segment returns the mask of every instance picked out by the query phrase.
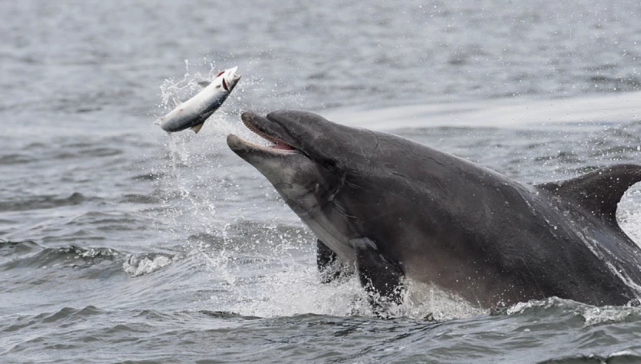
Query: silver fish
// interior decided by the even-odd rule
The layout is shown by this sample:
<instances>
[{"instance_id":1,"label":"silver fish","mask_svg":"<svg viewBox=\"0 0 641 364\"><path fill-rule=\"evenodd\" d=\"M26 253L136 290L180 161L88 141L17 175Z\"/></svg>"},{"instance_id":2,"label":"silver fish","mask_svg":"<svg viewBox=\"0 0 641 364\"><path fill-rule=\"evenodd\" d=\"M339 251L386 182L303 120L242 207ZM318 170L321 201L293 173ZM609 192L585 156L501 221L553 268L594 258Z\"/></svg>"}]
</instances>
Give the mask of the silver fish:
<instances>
[{"instance_id":1,"label":"silver fish","mask_svg":"<svg viewBox=\"0 0 641 364\"><path fill-rule=\"evenodd\" d=\"M196 133L198 133L207 119L219 108L230 94L242 76L236 72L237 66L218 73L215 79L200 92L185 102L181 102L174 98L174 102L176 106L172 111L156 120L156 124L160 125L162 129L168 132L177 132L190 128Z\"/></svg>"}]
</instances>

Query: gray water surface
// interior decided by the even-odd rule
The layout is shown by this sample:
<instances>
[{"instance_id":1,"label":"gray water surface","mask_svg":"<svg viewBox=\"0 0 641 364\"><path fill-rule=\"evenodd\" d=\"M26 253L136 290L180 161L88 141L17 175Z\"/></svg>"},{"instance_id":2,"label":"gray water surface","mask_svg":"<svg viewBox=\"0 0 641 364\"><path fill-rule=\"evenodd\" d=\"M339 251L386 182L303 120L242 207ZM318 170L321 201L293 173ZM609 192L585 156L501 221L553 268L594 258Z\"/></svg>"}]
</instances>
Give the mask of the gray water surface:
<instances>
[{"instance_id":1,"label":"gray water surface","mask_svg":"<svg viewBox=\"0 0 641 364\"><path fill-rule=\"evenodd\" d=\"M284 107L311 110L345 124L385 130L477 162L527 184L567 178L613 163L639 163L641 152L641 118L637 117L641 31L641 4L625 0L569 2L454 1L278 2L250 0L241 2L50 1L3 2L0 11L0 363L194 363L234 362L465 363L636 363L641 361L641 309L633 307L595 307L555 298L521 304L498 311L482 311L441 292L417 289L391 320L380 320L372 313L355 278L322 285L315 270L315 240L263 176L232 153L224 142L228 132L258 141L238 120L241 110L267 111ZM234 93L197 136L189 131L168 136L152 120L167 111L172 96L185 98L197 92L196 82L237 64L243 78ZM620 204L618 218L625 231L641 243L641 188L633 187Z\"/></svg>"}]
</instances>

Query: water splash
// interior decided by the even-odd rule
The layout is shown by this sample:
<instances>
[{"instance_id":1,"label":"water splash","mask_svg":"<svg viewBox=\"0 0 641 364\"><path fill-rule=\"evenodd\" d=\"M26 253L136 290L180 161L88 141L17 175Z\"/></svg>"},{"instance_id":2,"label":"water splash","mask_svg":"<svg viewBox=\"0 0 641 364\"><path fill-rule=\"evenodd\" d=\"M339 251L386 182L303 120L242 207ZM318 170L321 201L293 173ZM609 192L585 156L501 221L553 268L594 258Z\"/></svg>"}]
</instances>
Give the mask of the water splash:
<instances>
[{"instance_id":1,"label":"water splash","mask_svg":"<svg viewBox=\"0 0 641 364\"><path fill-rule=\"evenodd\" d=\"M204 253L211 276L218 281L224 293L218 291L210 297L210 303L215 309L237 313L244 316L275 317L308 314L339 316L357 316L376 317L377 313L372 310L365 291L356 275L350 275L324 284L314 262L315 254L311 246L300 246L306 243L290 237L278 242L256 241L256 246L266 245L272 248L265 251L250 253L246 247L239 247L230 241L225 248L219 251ZM387 312L391 317L409 317L417 319L428 319L444 320L472 316L487 313L487 311L476 308L465 301L433 287L421 283L408 280L403 304L390 306Z\"/></svg>"},{"instance_id":2,"label":"water splash","mask_svg":"<svg viewBox=\"0 0 641 364\"><path fill-rule=\"evenodd\" d=\"M609 323L615 323L631 321L635 321L641 318L641 309L637 307L617 306L593 307L589 306L579 305L575 311L575 314L582 317L585 321L585 326L594 326Z\"/></svg>"},{"instance_id":3,"label":"water splash","mask_svg":"<svg viewBox=\"0 0 641 364\"><path fill-rule=\"evenodd\" d=\"M154 253L150 254L133 254L128 256L122 267L125 272L131 277L136 277L154 272L174 262L179 259L179 257L166 254Z\"/></svg>"},{"instance_id":4,"label":"water splash","mask_svg":"<svg viewBox=\"0 0 641 364\"><path fill-rule=\"evenodd\" d=\"M622 229L641 247L641 184L637 184L628 190L624 195L617 209L617 218Z\"/></svg>"}]
</instances>

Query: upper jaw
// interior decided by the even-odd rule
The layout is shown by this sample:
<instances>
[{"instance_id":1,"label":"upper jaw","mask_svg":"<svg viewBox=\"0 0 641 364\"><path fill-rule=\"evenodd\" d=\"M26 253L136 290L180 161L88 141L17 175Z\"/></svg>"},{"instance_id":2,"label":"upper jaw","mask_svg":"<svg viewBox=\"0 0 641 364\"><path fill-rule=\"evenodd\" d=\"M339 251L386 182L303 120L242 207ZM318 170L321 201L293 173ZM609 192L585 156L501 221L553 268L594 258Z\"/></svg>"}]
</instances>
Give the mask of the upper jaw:
<instances>
[{"instance_id":1,"label":"upper jaw","mask_svg":"<svg viewBox=\"0 0 641 364\"><path fill-rule=\"evenodd\" d=\"M230 148L238 154L243 152L260 151L278 155L300 153L299 149L289 141L285 141L283 137L271 130L278 126L267 118L258 115L252 112L242 112L241 119L246 127L263 138L274 144L270 146L261 146L242 139L232 134L228 136L227 141Z\"/></svg>"},{"instance_id":2,"label":"upper jaw","mask_svg":"<svg viewBox=\"0 0 641 364\"><path fill-rule=\"evenodd\" d=\"M260 136L276 144L288 147L290 149L300 150L301 149L297 142L286 135L286 131L280 125L269 119L251 112L243 112L241 115L241 119L244 125L249 129Z\"/></svg>"}]
</instances>

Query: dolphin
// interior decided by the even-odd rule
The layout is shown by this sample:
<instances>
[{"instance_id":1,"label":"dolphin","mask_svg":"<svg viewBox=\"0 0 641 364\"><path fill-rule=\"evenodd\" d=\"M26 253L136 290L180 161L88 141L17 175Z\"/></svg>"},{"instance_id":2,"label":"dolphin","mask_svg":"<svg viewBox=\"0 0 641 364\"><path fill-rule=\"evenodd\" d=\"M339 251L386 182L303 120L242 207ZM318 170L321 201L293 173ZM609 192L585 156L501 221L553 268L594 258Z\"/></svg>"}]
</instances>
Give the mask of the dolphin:
<instances>
[{"instance_id":1,"label":"dolphin","mask_svg":"<svg viewBox=\"0 0 641 364\"><path fill-rule=\"evenodd\" d=\"M641 180L641 165L622 164L600 169L569 180L538 185L525 185L475 163L392 134L343 126L306 111L280 110L261 116L251 112L242 113L241 119L249 129L271 142L271 146L259 146L229 134L227 142L232 151L259 170L272 184L289 206L317 236L319 268L323 268L334 259L353 265L371 297L378 295L394 302L401 302L405 277L432 285L456 295L481 308L492 308L554 296L595 305L623 305L641 295L641 248L622 231L616 220L617 204L627 189Z\"/></svg>"}]
</instances>

